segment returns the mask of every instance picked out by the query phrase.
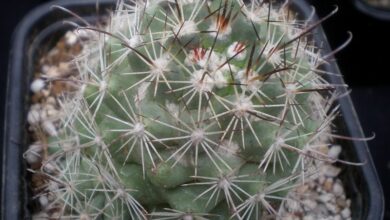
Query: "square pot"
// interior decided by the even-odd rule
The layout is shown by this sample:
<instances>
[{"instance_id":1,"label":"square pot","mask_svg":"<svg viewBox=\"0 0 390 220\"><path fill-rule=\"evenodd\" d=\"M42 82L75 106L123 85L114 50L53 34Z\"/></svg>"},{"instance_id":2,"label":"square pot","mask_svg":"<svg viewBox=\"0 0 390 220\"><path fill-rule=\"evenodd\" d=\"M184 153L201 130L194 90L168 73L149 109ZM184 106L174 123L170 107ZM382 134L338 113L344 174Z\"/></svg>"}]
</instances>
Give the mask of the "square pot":
<instances>
[{"instance_id":1,"label":"square pot","mask_svg":"<svg viewBox=\"0 0 390 220\"><path fill-rule=\"evenodd\" d=\"M46 51L68 30L62 21L69 18L65 13L50 9L52 5L60 5L87 19L96 20L96 0L75 1L65 0L59 0L41 6L27 15L17 28L14 34L9 62L7 93L5 120L3 157L1 162L2 166L2 197L0 213L3 219L18 219L31 217L28 204L30 199L27 184L28 179L27 168L22 156L28 143L27 126L26 118L29 102L29 87L39 52ZM344 166L340 177L346 187L347 195L352 201L353 219L363 219L378 220L383 218L383 196L381 188L367 145L366 141L358 141L341 141L337 143L343 146L342 159L357 162L363 162L364 166ZM356 137L364 137L363 133L351 100L348 95L338 100L342 116L335 123L340 133L347 136ZM318 45L322 45L323 53L328 54L331 50L327 42L325 34L320 26L313 30L313 36ZM311 14L311 8L304 0L295 0L292 4L293 10L298 12L301 18L308 18ZM115 7L112 0L99 0L100 11ZM329 72L341 74L335 62L331 62L328 66L324 64L323 69ZM345 84L341 76L329 76L328 81L333 84ZM316 16L312 21L318 20Z\"/></svg>"}]
</instances>

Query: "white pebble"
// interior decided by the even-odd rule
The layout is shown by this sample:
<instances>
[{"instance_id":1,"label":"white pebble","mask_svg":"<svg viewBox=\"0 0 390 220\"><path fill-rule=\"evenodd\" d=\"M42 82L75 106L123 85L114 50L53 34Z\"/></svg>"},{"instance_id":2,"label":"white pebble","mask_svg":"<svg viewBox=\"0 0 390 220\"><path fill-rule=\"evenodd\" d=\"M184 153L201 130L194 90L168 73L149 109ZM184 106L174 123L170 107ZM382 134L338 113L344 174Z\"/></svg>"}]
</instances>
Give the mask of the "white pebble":
<instances>
[{"instance_id":1,"label":"white pebble","mask_svg":"<svg viewBox=\"0 0 390 220\"><path fill-rule=\"evenodd\" d=\"M59 184L57 182L51 181L48 183L47 189L52 192L54 192L59 189Z\"/></svg>"},{"instance_id":2,"label":"white pebble","mask_svg":"<svg viewBox=\"0 0 390 220\"><path fill-rule=\"evenodd\" d=\"M27 120L30 125L35 125L40 122L40 118L41 119L39 111L35 109L31 108L30 107L30 111L29 111L27 116Z\"/></svg>"},{"instance_id":3,"label":"white pebble","mask_svg":"<svg viewBox=\"0 0 390 220\"><path fill-rule=\"evenodd\" d=\"M329 193L327 193L319 196L319 200L325 203L326 203L334 198L334 195Z\"/></svg>"},{"instance_id":4,"label":"white pebble","mask_svg":"<svg viewBox=\"0 0 390 220\"><path fill-rule=\"evenodd\" d=\"M55 109L48 109L47 112L48 117L56 116L59 115L59 111L58 111Z\"/></svg>"},{"instance_id":5,"label":"white pebble","mask_svg":"<svg viewBox=\"0 0 390 220\"><path fill-rule=\"evenodd\" d=\"M331 213L335 214L340 212L340 208L336 205L332 203L326 203L326 205L325 203L326 207Z\"/></svg>"},{"instance_id":6,"label":"white pebble","mask_svg":"<svg viewBox=\"0 0 390 220\"><path fill-rule=\"evenodd\" d=\"M41 195L38 200L39 200L40 205L44 208L48 205L49 202L47 196L43 195Z\"/></svg>"},{"instance_id":7,"label":"white pebble","mask_svg":"<svg viewBox=\"0 0 390 220\"><path fill-rule=\"evenodd\" d=\"M288 214L287 216L283 216L282 220L295 220L296 219L295 216L291 215L293 214Z\"/></svg>"},{"instance_id":8,"label":"white pebble","mask_svg":"<svg viewBox=\"0 0 390 220\"><path fill-rule=\"evenodd\" d=\"M49 219L62 219L63 217L63 212L59 211L55 211L57 212L54 212L51 214ZM80 220L82 220L81 217Z\"/></svg>"},{"instance_id":9,"label":"white pebble","mask_svg":"<svg viewBox=\"0 0 390 220\"><path fill-rule=\"evenodd\" d=\"M59 198L56 196L59 196L54 193L50 193L46 195L48 196L47 197L49 202L53 202L55 200Z\"/></svg>"},{"instance_id":10,"label":"white pebble","mask_svg":"<svg viewBox=\"0 0 390 220\"><path fill-rule=\"evenodd\" d=\"M39 78L37 79L36 79L31 83L30 88L32 92L36 93L42 90L45 86L45 81Z\"/></svg>"},{"instance_id":11,"label":"white pebble","mask_svg":"<svg viewBox=\"0 0 390 220\"><path fill-rule=\"evenodd\" d=\"M41 70L45 75L49 69L49 66L47 65L43 65L41 69Z\"/></svg>"},{"instance_id":12,"label":"white pebble","mask_svg":"<svg viewBox=\"0 0 390 220\"><path fill-rule=\"evenodd\" d=\"M345 218L349 218L351 215L351 210L348 208L346 208L342 210L341 213L342 217Z\"/></svg>"},{"instance_id":13,"label":"white pebble","mask_svg":"<svg viewBox=\"0 0 390 220\"><path fill-rule=\"evenodd\" d=\"M42 123L42 127L47 134L51 136L57 136L57 130L54 124L53 123L53 122L47 120Z\"/></svg>"},{"instance_id":14,"label":"white pebble","mask_svg":"<svg viewBox=\"0 0 390 220\"><path fill-rule=\"evenodd\" d=\"M303 217L303 220L315 220L316 218L314 216L310 215L307 215Z\"/></svg>"},{"instance_id":15,"label":"white pebble","mask_svg":"<svg viewBox=\"0 0 390 220\"><path fill-rule=\"evenodd\" d=\"M326 220L324 219L329 219L329 211L326 207L325 205L319 205L316 210L317 217L318 216L320 217L317 219Z\"/></svg>"},{"instance_id":16,"label":"white pebble","mask_svg":"<svg viewBox=\"0 0 390 220\"><path fill-rule=\"evenodd\" d=\"M65 40L66 44L70 46L74 45L77 41L78 40L77 36L74 32L70 31L68 31L65 35Z\"/></svg>"},{"instance_id":17,"label":"white pebble","mask_svg":"<svg viewBox=\"0 0 390 220\"><path fill-rule=\"evenodd\" d=\"M328 156L332 159L337 159L339 155L340 154L342 149L340 145L334 145L329 149L328 154Z\"/></svg>"},{"instance_id":18,"label":"white pebble","mask_svg":"<svg viewBox=\"0 0 390 220\"><path fill-rule=\"evenodd\" d=\"M341 171L341 169L337 167L330 165L326 166L324 166L322 167L322 171L324 174L325 175L329 177L336 177Z\"/></svg>"},{"instance_id":19,"label":"white pebble","mask_svg":"<svg viewBox=\"0 0 390 220\"><path fill-rule=\"evenodd\" d=\"M344 194L344 190L340 183L336 182L333 186L333 192L336 196L340 196Z\"/></svg>"},{"instance_id":20,"label":"white pebble","mask_svg":"<svg viewBox=\"0 0 390 220\"><path fill-rule=\"evenodd\" d=\"M48 97L50 95L50 91L46 89L44 89L43 88L42 93L44 97Z\"/></svg>"},{"instance_id":21,"label":"white pebble","mask_svg":"<svg viewBox=\"0 0 390 220\"><path fill-rule=\"evenodd\" d=\"M318 179L318 181L320 185L324 184L324 183L326 179L324 176L320 176Z\"/></svg>"},{"instance_id":22,"label":"white pebble","mask_svg":"<svg viewBox=\"0 0 390 220\"><path fill-rule=\"evenodd\" d=\"M342 217L340 215L336 215L336 217L335 215L333 220L342 220Z\"/></svg>"},{"instance_id":23,"label":"white pebble","mask_svg":"<svg viewBox=\"0 0 390 220\"><path fill-rule=\"evenodd\" d=\"M40 119L41 121L45 121L49 118L48 117L47 111L45 111L44 109L40 111Z\"/></svg>"},{"instance_id":24,"label":"white pebble","mask_svg":"<svg viewBox=\"0 0 390 220\"><path fill-rule=\"evenodd\" d=\"M291 212L294 212L301 211L301 207L299 203L299 202L296 201L291 199L287 199L289 200L286 200L286 205Z\"/></svg>"},{"instance_id":25,"label":"white pebble","mask_svg":"<svg viewBox=\"0 0 390 220\"><path fill-rule=\"evenodd\" d=\"M46 71L45 73L47 77L52 78L59 77L62 75L59 72L57 67L55 66L49 66Z\"/></svg>"},{"instance_id":26,"label":"white pebble","mask_svg":"<svg viewBox=\"0 0 390 220\"><path fill-rule=\"evenodd\" d=\"M48 97L46 101L46 103L54 106L55 104L56 106L56 99L53 97Z\"/></svg>"},{"instance_id":27,"label":"white pebble","mask_svg":"<svg viewBox=\"0 0 390 220\"><path fill-rule=\"evenodd\" d=\"M40 154L42 150L43 147L42 146L40 143L35 143L31 145L30 145L27 151L23 155L26 161L30 164L37 163L40 159L41 158Z\"/></svg>"},{"instance_id":28,"label":"white pebble","mask_svg":"<svg viewBox=\"0 0 390 220\"><path fill-rule=\"evenodd\" d=\"M50 174L56 173L55 172L56 170L54 165L53 164L49 162L49 163L44 164L43 169L44 171Z\"/></svg>"},{"instance_id":29,"label":"white pebble","mask_svg":"<svg viewBox=\"0 0 390 220\"><path fill-rule=\"evenodd\" d=\"M307 199L306 199L302 201L303 204L307 210L312 210L317 206L317 202L313 200Z\"/></svg>"}]
</instances>

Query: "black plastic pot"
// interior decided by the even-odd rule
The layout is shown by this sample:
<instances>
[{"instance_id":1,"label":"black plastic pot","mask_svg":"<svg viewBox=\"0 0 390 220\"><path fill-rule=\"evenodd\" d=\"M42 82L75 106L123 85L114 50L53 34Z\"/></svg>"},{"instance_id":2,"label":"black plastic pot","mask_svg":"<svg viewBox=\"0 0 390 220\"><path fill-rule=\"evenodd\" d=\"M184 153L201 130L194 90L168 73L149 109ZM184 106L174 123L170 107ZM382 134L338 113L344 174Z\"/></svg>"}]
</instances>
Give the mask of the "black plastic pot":
<instances>
[{"instance_id":1,"label":"black plastic pot","mask_svg":"<svg viewBox=\"0 0 390 220\"><path fill-rule=\"evenodd\" d=\"M376 6L368 3L367 0L353 0L353 2L356 8L362 12L370 16L378 19L390 21L390 7L386 7Z\"/></svg>"},{"instance_id":2,"label":"black plastic pot","mask_svg":"<svg viewBox=\"0 0 390 220\"><path fill-rule=\"evenodd\" d=\"M37 57L43 51L47 51L60 37L68 28L62 21L70 17L66 14L56 10L52 10L50 6L54 4L60 5L73 11L79 15L91 19L96 19L96 0L58 0L42 6L31 12L20 24L14 34L9 65L4 136L4 144L2 166L2 197L0 213L3 219L15 219L30 218L28 205L30 199L27 188L27 168L22 155L28 143L28 136L26 130L26 118L29 100L29 87ZM367 145L366 141L347 141L339 143L343 146L343 159L358 162L364 162L364 166L343 166L344 171L341 175L347 190L347 195L352 201L352 209L353 219L379 220L383 218L384 203L381 187ZM356 137L364 137L363 133L349 95L339 100L342 115L336 123L341 134ZM303 0L293 0L293 6L302 18L309 17L313 9ZM328 54L331 51L322 28L318 27L314 31L314 37L318 45L322 45L324 54ZM112 0L99 0L100 12L114 6ZM340 74L337 63L333 62L323 67L327 71ZM328 81L335 84L345 84L341 76L331 76Z\"/></svg>"}]
</instances>

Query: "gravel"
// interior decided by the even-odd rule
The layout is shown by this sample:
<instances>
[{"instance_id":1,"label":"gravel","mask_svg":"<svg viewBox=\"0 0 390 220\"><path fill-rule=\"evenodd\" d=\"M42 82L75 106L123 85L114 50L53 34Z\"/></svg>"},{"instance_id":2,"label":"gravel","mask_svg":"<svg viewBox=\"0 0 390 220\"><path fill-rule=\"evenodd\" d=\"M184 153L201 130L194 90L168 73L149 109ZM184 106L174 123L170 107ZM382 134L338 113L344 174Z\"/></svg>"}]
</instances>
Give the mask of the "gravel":
<instances>
[{"instance_id":1,"label":"gravel","mask_svg":"<svg viewBox=\"0 0 390 220\"><path fill-rule=\"evenodd\" d=\"M318 171L313 176L309 178L301 185L289 192L287 199L282 205L280 213L280 219L287 220L291 219L314 220L320 219L323 220L347 220L351 219L351 208L350 210L351 201L347 197L342 183L338 176L341 172L340 168L335 166L329 162L320 161L316 161L314 165L318 167ZM335 145L328 150L328 156L332 156L333 159L337 159L341 151L341 146Z\"/></svg>"}]
</instances>

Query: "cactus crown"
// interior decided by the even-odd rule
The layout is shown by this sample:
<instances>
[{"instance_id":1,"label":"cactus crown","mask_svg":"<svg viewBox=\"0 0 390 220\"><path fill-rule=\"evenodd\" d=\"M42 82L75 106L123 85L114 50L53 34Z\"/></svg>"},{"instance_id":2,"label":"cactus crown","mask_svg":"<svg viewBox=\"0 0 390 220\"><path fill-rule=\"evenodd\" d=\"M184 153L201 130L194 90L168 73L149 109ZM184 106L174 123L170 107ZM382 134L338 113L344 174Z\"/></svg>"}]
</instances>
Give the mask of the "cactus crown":
<instances>
[{"instance_id":1,"label":"cactus crown","mask_svg":"<svg viewBox=\"0 0 390 220\"><path fill-rule=\"evenodd\" d=\"M62 204L62 215L84 219L230 219L256 219L269 214L275 215L288 190L296 185L308 172L309 167L320 153L314 147L323 144L336 110L330 108L335 96L334 87L321 77L325 73L318 67L326 61L308 35L314 26L296 19L285 6L258 0L245 1L241 0L158 0L150 1L119 2L105 29L85 27L91 38L84 42L83 54L74 60L80 74L80 88L77 92L64 96L61 102L67 116L62 120L62 128L58 135L50 138L49 147L51 154L50 164L54 164L55 170L50 174L56 197L55 204Z\"/></svg>"}]
</instances>

